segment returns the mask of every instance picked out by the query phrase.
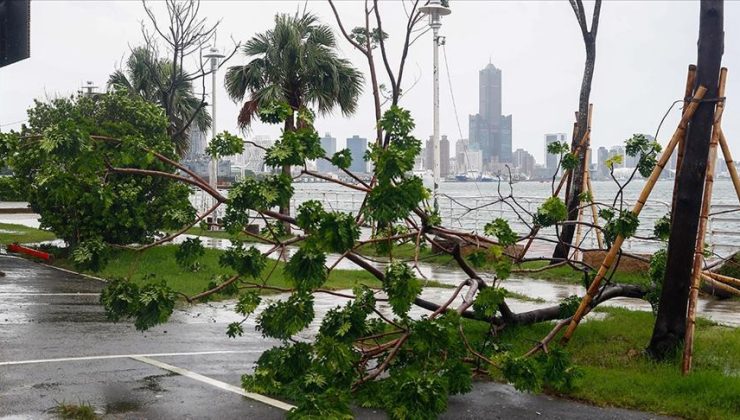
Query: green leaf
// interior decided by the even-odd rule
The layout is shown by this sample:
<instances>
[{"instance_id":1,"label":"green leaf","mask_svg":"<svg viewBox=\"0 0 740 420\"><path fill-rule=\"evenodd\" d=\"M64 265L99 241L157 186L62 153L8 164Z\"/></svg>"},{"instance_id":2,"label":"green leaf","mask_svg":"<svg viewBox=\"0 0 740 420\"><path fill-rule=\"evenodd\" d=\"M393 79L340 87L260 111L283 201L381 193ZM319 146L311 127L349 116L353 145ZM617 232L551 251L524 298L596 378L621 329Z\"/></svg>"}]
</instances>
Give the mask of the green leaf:
<instances>
[{"instance_id":1,"label":"green leaf","mask_svg":"<svg viewBox=\"0 0 740 420\"><path fill-rule=\"evenodd\" d=\"M540 392L543 385L541 375L537 361L533 358L523 356L519 357L513 357L509 355L503 359L502 372L507 381L511 383L518 391L535 392Z\"/></svg>"},{"instance_id":2,"label":"green leaf","mask_svg":"<svg viewBox=\"0 0 740 420\"><path fill-rule=\"evenodd\" d=\"M187 270L196 271L200 268L197 260L205 254L205 249L200 239L198 238L188 238L182 242L175 253L175 258L179 266Z\"/></svg>"},{"instance_id":3,"label":"green leaf","mask_svg":"<svg viewBox=\"0 0 740 420\"><path fill-rule=\"evenodd\" d=\"M639 219L632 211L626 210L621 210L619 216L620 217L610 219L604 227L604 237L608 244L612 244L616 239L619 234L626 239L634 235L639 225Z\"/></svg>"},{"instance_id":4,"label":"green leaf","mask_svg":"<svg viewBox=\"0 0 740 420\"><path fill-rule=\"evenodd\" d=\"M249 315L255 311L261 301L261 297L257 293L253 291L249 291L244 293L240 296L235 309L235 312L243 316Z\"/></svg>"},{"instance_id":5,"label":"green leaf","mask_svg":"<svg viewBox=\"0 0 740 420\"><path fill-rule=\"evenodd\" d=\"M219 258L219 264L223 267L228 267L233 269L241 276L246 276L254 279L258 279L267 264L267 259L258 249L253 246L245 249L243 243L234 240L231 247L226 250Z\"/></svg>"},{"instance_id":6,"label":"green leaf","mask_svg":"<svg viewBox=\"0 0 740 420\"><path fill-rule=\"evenodd\" d=\"M509 246L515 244L517 239L517 235L511 228L509 224L505 219L499 218L485 225L484 230L485 235L494 236L498 239L499 244L503 246Z\"/></svg>"},{"instance_id":7,"label":"green leaf","mask_svg":"<svg viewBox=\"0 0 740 420\"><path fill-rule=\"evenodd\" d=\"M345 148L335 153L331 158L331 163L337 167L341 169L348 169L351 165L352 160L351 151Z\"/></svg>"},{"instance_id":8,"label":"green leaf","mask_svg":"<svg viewBox=\"0 0 740 420\"><path fill-rule=\"evenodd\" d=\"M534 217L534 224L544 227L551 226L559 222L566 220L567 216L567 209L564 203L559 197L554 196L547 199L538 209Z\"/></svg>"},{"instance_id":9,"label":"green leaf","mask_svg":"<svg viewBox=\"0 0 740 420\"><path fill-rule=\"evenodd\" d=\"M321 203L317 200L309 200L304 202L298 207L296 219L297 225L306 232L310 232L316 230L319 224L326 214Z\"/></svg>"},{"instance_id":10,"label":"green leaf","mask_svg":"<svg viewBox=\"0 0 740 420\"><path fill-rule=\"evenodd\" d=\"M502 288L486 287L488 288L481 289L476 296L473 305L474 312L479 319L490 319L495 315L499 307L504 301L506 294L506 290Z\"/></svg>"},{"instance_id":11,"label":"green leaf","mask_svg":"<svg viewBox=\"0 0 740 420\"><path fill-rule=\"evenodd\" d=\"M239 322L233 322L228 324L227 330L227 334L230 338L234 338L237 336L242 336L244 331L243 328L242 324Z\"/></svg>"},{"instance_id":12,"label":"green leaf","mask_svg":"<svg viewBox=\"0 0 740 420\"><path fill-rule=\"evenodd\" d=\"M274 167L280 167L286 165L304 165L306 160L314 160L325 156L325 151L321 148L319 134L311 127L307 127L292 131L284 131L280 139L271 147L267 150L265 158L265 164Z\"/></svg>"},{"instance_id":13,"label":"green leaf","mask_svg":"<svg viewBox=\"0 0 740 420\"><path fill-rule=\"evenodd\" d=\"M581 299L578 295L571 295L563 299L559 304L559 308L558 319L565 319L574 315L580 305Z\"/></svg>"},{"instance_id":14,"label":"green leaf","mask_svg":"<svg viewBox=\"0 0 740 420\"><path fill-rule=\"evenodd\" d=\"M275 302L267 306L258 319L257 330L262 332L263 336L268 337L286 340L306 328L310 324L314 317L313 302L313 297L309 294L301 292L295 292L285 301L281 301Z\"/></svg>"},{"instance_id":15,"label":"green leaf","mask_svg":"<svg viewBox=\"0 0 740 420\"><path fill-rule=\"evenodd\" d=\"M660 218L655 223L653 232L656 237L663 241L667 240L670 234L670 225L671 227L670 218L670 212Z\"/></svg>"},{"instance_id":16,"label":"green leaf","mask_svg":"<svg viewBox=\"0 0 740 420\"><path fill-rule=\"evenodd\" d=\"M580 162L579 156L574 153L567 153L562 156L561 161L561 165L564 170L575 170L578 166Z\"/></svg>"},{"instance_id":17,"label":"green leaf","mask_svg":"<svg viewBox=\"0 0 740 420\"><path fill-rule=\"evenodd\" d=\"M233 135L226 131L223 131L215 136L210 142L208 146L205 150L206 154L215 159L226 156L236 155L242 153L244 149L244 141L237 136Z\"/></svg>"},{"instance_id":18,"label":"green leaf","mask_svg":"<svg viewBox=\"0 0 740 420\"><path fill-rule=\"evenodd\" d=\"M421 284L416 280L411 268L406 264L398 262L392 262L386 269L383 281L383 290L387 293L390 305L394 313L399 317L406 318L413 302L421 292L422 288Z\"/></svg>"},{"instance_id":19,"label":"green leaf","mask_svg":"<svg viewBox=\"0 0 740 420\"><path fill-rule=\"evenodd\" d=\"M275 101L271 102L260 104L258 111L258 116L261 122L272 124L277 124L282 123L293 116L293 110L287 102Z\"/></svg>"},{"instance_id":20,"label":"green leaf","mask_svg":"<svg viewBox=\"0 0 740 420\"><path fill-rule=\"evenodd\" d=\"M291 279L295 288L302 291L309 291L322 286L326 281L328 277L328 272L326 266L326 255L322 252L307 246L303 246L293 255L285 266L284 271L287 276Z\"/></svg>"}]
</instances>

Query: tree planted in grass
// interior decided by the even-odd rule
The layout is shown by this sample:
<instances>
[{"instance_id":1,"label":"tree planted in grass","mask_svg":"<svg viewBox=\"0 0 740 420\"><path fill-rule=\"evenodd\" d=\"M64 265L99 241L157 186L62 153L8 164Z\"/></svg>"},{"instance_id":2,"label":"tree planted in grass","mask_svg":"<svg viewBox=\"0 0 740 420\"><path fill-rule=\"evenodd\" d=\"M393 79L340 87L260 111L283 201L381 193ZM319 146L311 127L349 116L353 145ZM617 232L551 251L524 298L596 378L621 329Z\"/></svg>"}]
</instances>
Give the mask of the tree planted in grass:
<instances>
[{"instance_id":1,"label":"tree planted in grass","mask_svg":"<svg viewBox=\"0 0 740 420\"><path fill-rule=\"evenodd\" d=\"M256 115L273 123L282 122L286 133L312 124L313 117L309 107L313 106L322 114L327 114L338 108L344 116L355 112L363 81L362 74L346 59L338 57L336 53L336 40L330 27L320 24L317 17L309 13L295 15L281 14L275 15L275 27L253 37L242 48L242 52L252 60L246 65L229 67L225 80L226 91L233 100L242 101L247 97L237 120L242 127L249 127ZM286 162L282 168L284 175L290 176L291 162ZM290 211L289 207L281 207L281 213L288 215ZM353 159L362 159L360 155Z\"/></svg>"},{"instance_id":2,"label":"tree planted in grass","mask_svg":"<svg viewBox=\"0 0 740 420\"><path fill-rule=\"evenodd\" d=\"M190 192L186 185L165 177L132 177L107 171L106 167L119 166L162 172L174 177L174 168L165 161L178 159L167 132L168 122L160 107L138 98L129 96L122 92L106 94L55 99L48 102L37 102L28 112L28 124L19 132L1 134L8 163L34 211L40 214L40 227L49 229L79 252L72 254L80 257L80 261L98 266L97 250L105 248L101 243L124 244L148 242L161 228L177 228L196 217L188 198Z\"/></svg>"}]
</instances>

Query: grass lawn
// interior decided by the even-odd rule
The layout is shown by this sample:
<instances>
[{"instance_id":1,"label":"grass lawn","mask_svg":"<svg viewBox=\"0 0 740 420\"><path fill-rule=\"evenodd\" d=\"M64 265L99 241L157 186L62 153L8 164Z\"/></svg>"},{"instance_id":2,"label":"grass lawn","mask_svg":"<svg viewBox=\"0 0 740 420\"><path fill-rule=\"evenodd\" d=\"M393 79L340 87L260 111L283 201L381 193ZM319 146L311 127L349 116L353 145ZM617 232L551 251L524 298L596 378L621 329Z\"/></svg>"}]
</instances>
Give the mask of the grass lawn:
<instances>
[{"instance_id":1,"label":"grass lawn","mask_svg":"<svg viewBox=\"0 0 740 420\"><path fill-rule=\"evenodd\" d=\"M694 419L723 419L738 418L740 409L740 328L723 327L701 320L697 325L692 374L685 377L680 374L680 355L672 360L660 363L654 362L641 353L650 340L654 321L653 315L648 312L631 311L620 308L603 308L598 311L608 314L604 320L590 320L581 324L567 348L575 364L581 368L584 374L574 391L563 396L603 406L617 406ZM511 343L513 354L523 354L550 331L552 324L546 323L526 327L508 328L501 332L501 342ZM489 327L481 322L465 321L471 340L480 341Z\"/></svg>"},{"instance_id":2,"label":"grass lawn","mask_svg":"<svg viewBox=\"0 0 740 420\"><path fill-rule=\"evenodd\" d=\"M209 282L214 276L223 274L229 275L234 272L219 265L218 260L223 251L214 249L205 249L205 255L199 259L201 267L199 271L195 272L184 269L177 264L175 258L176 245L163 245L140 252L125 250L114 250L109 262L99 273L87 272L105 278L128 278L132 281L141 284L148 282L164 280L169 286L175 290L188 295L193 295L206 289ZM346 270L334 269L323 287L331 289L350 289L359 284L377 288L382 286L381 282L369 273L363 270ZM284 275L283 270L285 263L281 261L270 260L263 274L265 285L288 288L292 286L290 280ZM73 269L70 261L63 258L57 258L54 264ZM428 282L426 286L437 287L442 286L435 282Z\"/></svg>"},{"instance_id":3,"label":"grass lawn","mask_svg":"<svg viewBox=\"0 0 740 420\"><path fill-rule=\"evenodd\" d=\"M583 273L568 266L560 266L539 272L512 273L512 277L540 279L557 282L573 284L583 284ZM430 247L426 246L419 250L419 260L427 263L448 266L458 266L451 255L443 253L433 253ZM613 282L628 284L645 284L648 280L647 273L617 272L613 278ZM400 259L413 261L415 257L415 245L411 243L406 243L393 248L393 256ZM536 269L548 265L549 261L530 261L517 266L511 267L515 270L519 268L524 269ZM361 254L372 257L381 257L373 245L365 245L358 250ZM476 270L484 272L492 269L491 265L484 265Z\"/></svg>"},{"instance_id":4,"label":"grass lawn","mask_svg":"<svg viewBox=\"0 0 740 420\"><path fill-rule=\"evenodd\" d=\"M5 245L16 243L31 243L56 239L56 236L51 232L41 230L21 225L15 224L0 223L0 244Z\"/></svg>"}]
</instances>

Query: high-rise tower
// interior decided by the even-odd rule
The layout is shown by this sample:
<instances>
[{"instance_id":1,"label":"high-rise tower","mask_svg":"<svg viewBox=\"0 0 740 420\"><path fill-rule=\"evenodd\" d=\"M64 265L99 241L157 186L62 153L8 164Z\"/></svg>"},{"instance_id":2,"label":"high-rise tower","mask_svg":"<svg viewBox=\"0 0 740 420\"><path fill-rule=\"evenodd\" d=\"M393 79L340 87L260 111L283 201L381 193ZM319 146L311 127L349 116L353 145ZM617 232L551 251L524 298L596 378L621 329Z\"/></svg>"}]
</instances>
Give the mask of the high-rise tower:
<instances>
[{"instance_id":1,"label":"high-rise tower","mask_svg":"<svg viewBox=\"0 0 740 420\"><path fill-rule=\"evenodd\" d=\"M511 162L512 152L512 115L502 116L502 71L490 63L479 72L479 114L469 116L469 136L471 150L481 150L484 162L487 166L491 167L500 162Z\"/></svg>"}]
</instances>

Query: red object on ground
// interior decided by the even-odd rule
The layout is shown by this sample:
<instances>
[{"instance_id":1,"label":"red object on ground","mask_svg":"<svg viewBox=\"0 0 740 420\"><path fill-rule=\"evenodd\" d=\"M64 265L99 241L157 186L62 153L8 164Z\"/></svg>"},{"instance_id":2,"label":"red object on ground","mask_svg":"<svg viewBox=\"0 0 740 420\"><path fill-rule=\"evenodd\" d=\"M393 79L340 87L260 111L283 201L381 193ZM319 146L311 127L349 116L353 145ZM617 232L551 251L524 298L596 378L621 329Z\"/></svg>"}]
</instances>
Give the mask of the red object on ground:
<instances>
[{"instance_id":1,"label":"red object on ground","mask_svg":"<svg viewBox=\"0 0 740 420\"><path fill-rule=\"evenodd\" d=\"M19 245L16 243L7 246L7 251L9 252L20 253L35 257L46 261L50 261L52 257L50 254L30 248Z\"/></svg>"}]
</instances>

